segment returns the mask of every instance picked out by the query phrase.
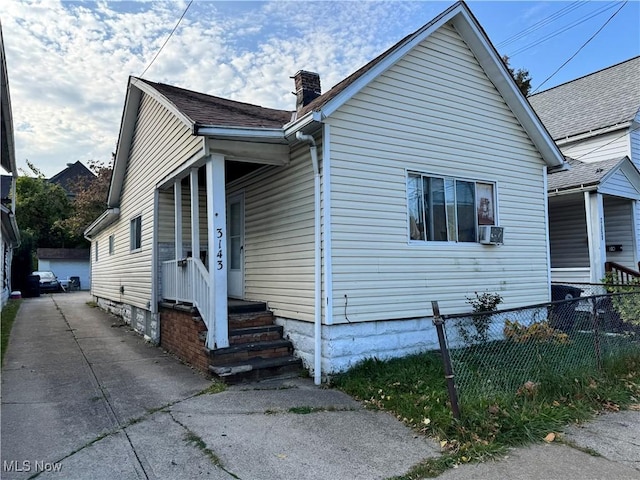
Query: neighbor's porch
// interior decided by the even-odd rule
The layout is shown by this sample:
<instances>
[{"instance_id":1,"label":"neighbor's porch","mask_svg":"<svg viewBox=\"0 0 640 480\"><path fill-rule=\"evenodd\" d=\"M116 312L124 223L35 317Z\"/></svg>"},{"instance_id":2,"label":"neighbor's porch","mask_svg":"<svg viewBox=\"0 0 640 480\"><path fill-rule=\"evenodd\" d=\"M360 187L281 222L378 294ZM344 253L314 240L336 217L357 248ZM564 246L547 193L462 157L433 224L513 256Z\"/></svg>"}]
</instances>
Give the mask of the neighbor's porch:
<instances>
[{"instance_id":1,"label":"neighbor's porch","mask_svg":"<svg viewBox=\"0 0 640 480\"><path fill-rule=\"evenodd\" d=\"M616 264L634 271L638 268L636 229L635 228L635 200L590 191L549 197L549 229L552 282L573 283L601 283L606 273L605 264Z\"/></svg>"}]
</instances>

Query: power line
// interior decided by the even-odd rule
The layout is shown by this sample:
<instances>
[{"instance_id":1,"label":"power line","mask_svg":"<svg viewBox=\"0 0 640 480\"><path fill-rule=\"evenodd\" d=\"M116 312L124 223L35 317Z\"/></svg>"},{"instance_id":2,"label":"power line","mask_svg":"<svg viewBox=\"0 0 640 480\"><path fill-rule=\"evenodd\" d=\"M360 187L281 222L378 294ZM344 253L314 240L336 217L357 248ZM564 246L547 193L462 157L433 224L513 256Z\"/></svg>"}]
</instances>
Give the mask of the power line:
<instances>
[{"instance_id":1,"label":"power line","mask_svg":"<svg viewBox=\"0 0 640 480\"><path fill-rule=\"evenodd\" d=\"M575 53L566 61L559 67L536 88L532 93L536 93L540 88L566 65L589 43L601 32L604 28L621 10L629 2L626 0L610 17L606 21Z\"/></svg>"},{"instance_id":2,"label":"power line","mask_svg":"<svg viewBox=\"0 0 640 480\"><path fill-rule=\"evenodd\" d=\"M580 160L580 159L597 151L611 144L624 137L628 134L630 135L633 132L639 129L640 129L640 126L637 126L637 127L629 129L629 131L624 133L608 142L597 147L583 154L578 157L570 157L576 160Z\"/></svg>"},{"instance_id":3,"label":"power line","mask_svg":"<svg viewBox=\"0 0 640 480\"><path fill-rule=\"evenodd\" d=\"M140 75L139 78L142 78L146 72L152 65L155 61L161 52L173 35L177 29L193 2L193 0L191 0L187 6L169 35L164 42L151 61Z\"/></svg>"},{"instance_id":4,"label":"power line","mask_svg":"<svg viewBox=\"0 0 640 480\"><path fill-rule=\"evenodd\" d=\"M585 5L588 2L582 1L576 1L552 14L535 23L527 28L511 36L496 44L496 48L502 48L536 31L565 16L572 11Z\"/></svg>"},{"instance_id":5,"label":"power line","mask_svg":"<svg viewBox=\"0 0 640 480\"><path fill-rule=\"evenodd\" d=\"M612 2L580 18L561 29L551 33L520 48L507 55L512 58L523 52L541 44L593 18L615 7L617 2Z\"/></svg>"}]
</instances>

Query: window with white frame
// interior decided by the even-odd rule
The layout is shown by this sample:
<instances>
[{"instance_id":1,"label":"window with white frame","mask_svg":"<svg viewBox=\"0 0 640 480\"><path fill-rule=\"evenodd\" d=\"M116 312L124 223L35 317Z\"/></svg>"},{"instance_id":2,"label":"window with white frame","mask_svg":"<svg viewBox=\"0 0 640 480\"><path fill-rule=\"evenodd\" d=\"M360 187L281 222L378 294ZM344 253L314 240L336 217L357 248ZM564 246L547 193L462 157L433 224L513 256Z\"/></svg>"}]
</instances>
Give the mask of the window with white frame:
<instances>
[{"instance_id":1,"label":"window with white frame","mask_svg":"<svg viewBox=\"0 0 640 480\"><path fill-rule=\"evenodd\" d=\"M141 248L141 216L137 216L131 220L130 227L130 250L135 251Z\"/></svg>"},{"instance_id":2,"label":"window with white frame","mask_svg":"<svg viewBox=\"0 0 640 480\"><path fill-rule=\"evenodd\" d=\"M98 241L96 241L95 244L94 256L95 262L98 262L98 256L99 258L98 249Z\"/></svg>"},{"instance_id":3,"label":"window with white frame","mask_svg":"<svg viewBox=\"0 0 640 480\"><path fill-rule=\"evenodd\" d=\"M114 235L110 235L109 237L108 244L108 249L109 255L113 255L114 253Z\"/></svg>"},{"instance_id":4,"label":"window with white frame","mask_svg":"<svg viewBox=\"0 0 640 480\"><path fill-rule=\"evenodd\" d=\"M409 237L411 241L478 242L478 226L483 225L496 225L496 204L494 183L431 175L415 172L408 172L407 184L409 227Z\"/></svg>"}]
</instances>

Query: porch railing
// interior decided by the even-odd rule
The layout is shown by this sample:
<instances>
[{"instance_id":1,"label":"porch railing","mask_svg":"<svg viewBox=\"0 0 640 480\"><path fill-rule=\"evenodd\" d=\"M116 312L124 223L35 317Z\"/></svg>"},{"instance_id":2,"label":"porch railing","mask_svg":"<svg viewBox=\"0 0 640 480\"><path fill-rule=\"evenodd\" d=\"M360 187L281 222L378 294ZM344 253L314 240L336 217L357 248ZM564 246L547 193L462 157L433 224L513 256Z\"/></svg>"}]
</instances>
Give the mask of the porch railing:
<instances>
[{"instance_id":1,"label":"porch railing","mask_svg":"<svg viewBox=\"0 0 640 480\"><path fill-rule=\"evenodd\" d=\"M640 272L636 271L632 269L617 263L613 262L605 262L605 271L611 274L615 283L620 284L626 284L640 281ZM639 266L640 269L640 263Z\"/></svg>"},{"instance_id":2,"label":"porch railing","mask_svg":"<svg viewBox=\"0 0 640 480\"><path fill-rule=\"evenodd\" d=\"M196 307L209 331L208 338L214 338L213 333L212 308L209 291L210 287L209 278L209 273L199 258L188 257L183 259L165 261L162 265L162 295L165 300L171 300L176 302L189 303Z\"/></svg>"}]
</instances>

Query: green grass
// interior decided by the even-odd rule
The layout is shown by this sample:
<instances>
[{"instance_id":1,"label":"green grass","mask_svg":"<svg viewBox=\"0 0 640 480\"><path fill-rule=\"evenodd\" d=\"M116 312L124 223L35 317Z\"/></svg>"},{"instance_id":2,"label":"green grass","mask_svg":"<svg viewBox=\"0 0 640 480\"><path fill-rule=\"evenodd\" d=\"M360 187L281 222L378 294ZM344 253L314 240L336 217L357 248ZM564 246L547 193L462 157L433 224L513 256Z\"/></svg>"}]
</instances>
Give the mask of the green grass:
<instances>
[{"instance_id":1,"label":"green grass","mask_svg":"<svg viewBox=\"0 0 640 480\"><path fill-rule=\"evenodd\" d=\"M571 374L542 377L535 389L530 391L521 388L484 390L484 395L461 395L461 418L457 421L451 413L440 355L434 352L386 361L371 359L364 361L349 371L333 378L333 384L371 407L388 411L416 431L438 439L442 447L442 455L434 459L428 459L412 468L402 479L433 477L456 465L476 461L482 461L503 453L510 447L542 441L548 433L558 431L568 424L589 419L596 412L604 409L615 410L640 401L640 351L636 350L616 357L606 357L601 373L595 368L571 368ZM507 376L514 359L515 351L510 351L497 361L502 364L501 376ZM564 351L564 361L581 352ZM478 351L477 361L484 357L486 362L487 353ZM471 389L483 390L478 386L469 385ZM532 362L537 364L539 359L534 358Z\"/></svg>"},{"instance_id":2,"label":"green grass","mask_svg":"<svg viewBox=\"0 0 640 480\"><path fill-rule=\"evenodd\" d=\"M1 343L0 348L1 354L1 364L4 365L4 359L9 340L12 327L14 322L22 300L20 299L10 299L2 310L1 319L0 331Z\"/></svg>"}]
</instances>

